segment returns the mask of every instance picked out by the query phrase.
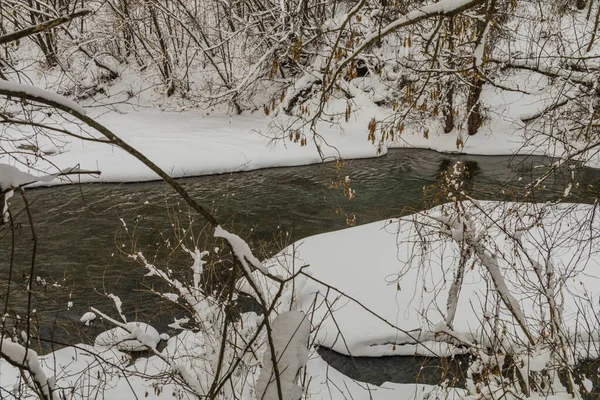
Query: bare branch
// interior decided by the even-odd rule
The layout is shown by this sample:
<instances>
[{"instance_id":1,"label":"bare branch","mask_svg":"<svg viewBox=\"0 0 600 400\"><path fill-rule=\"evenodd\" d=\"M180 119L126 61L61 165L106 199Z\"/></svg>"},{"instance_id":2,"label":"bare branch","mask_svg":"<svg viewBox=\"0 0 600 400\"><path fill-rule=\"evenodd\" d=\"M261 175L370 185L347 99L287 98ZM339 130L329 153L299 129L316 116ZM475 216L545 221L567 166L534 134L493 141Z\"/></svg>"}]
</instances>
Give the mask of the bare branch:
<instances>
[{"instance_id":1,"label":"bare branch","mask_svg":"<svg viewBox=\"0 0 600 400\"><path fill-rule=\"evenodd\" d=\"M0 44L5 44L42 32L52 29L56 27L72 20L76 18L84 16L92 12L84 9L76 12L69 15L59 17L45 22L40 24L31 26L16 32L11 33L0 37Z\"/></svg>"}]
</instances>

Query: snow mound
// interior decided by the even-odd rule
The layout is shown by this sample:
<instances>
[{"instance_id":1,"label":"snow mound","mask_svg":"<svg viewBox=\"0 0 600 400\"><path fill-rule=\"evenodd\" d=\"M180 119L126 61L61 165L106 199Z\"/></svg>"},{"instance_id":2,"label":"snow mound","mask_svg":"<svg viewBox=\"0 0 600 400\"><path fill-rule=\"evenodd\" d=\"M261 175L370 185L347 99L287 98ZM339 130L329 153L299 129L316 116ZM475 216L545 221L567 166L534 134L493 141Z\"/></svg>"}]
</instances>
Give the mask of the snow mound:
<instances>
[{"instance_id":1,"label":"snow mound","mask_svg":"<svg viewBox=\"0 0 600 400\"><path fill-rule=\"evenodd\" d=\"M89 326L96 318L97 317L95 313L90 311L83 314L81 318L80 317L80 322L84 324L85 326Z\"/></svg>"},{"instance_id":2,"label":"snow mound","mask_svg":"<svg viewBox=\"0 0 600 400\"><path fill-rule=\"evenodd\" d=\"M125 324L131 333L120 327L113 328L98 335L95 340L95 347L115 347L121 351L128 352L143 351L149 348L155 348L161 339L157 330L153 327L145 323L139 322L132 322Z\"/></svg>"},{"instance_id":3,"label":"snow mound","mask_svg":"<svg viewBox=\"0 0 600 400\"><path fill-rule=\"evenodd\" d=\"M273 344L278 362L279 377L283 399L288 400L300 399L302 395L302 388L296 383L298 371L307 364L309 353L307 347L310 331L310 324L305 314L298 311L289 311L278 316L272 323L272 334ZM266 349L263 359L263 367L256 386L257 398L265 400L278 400L279 396L270 348Z\"/></svg>"}]
</instances>

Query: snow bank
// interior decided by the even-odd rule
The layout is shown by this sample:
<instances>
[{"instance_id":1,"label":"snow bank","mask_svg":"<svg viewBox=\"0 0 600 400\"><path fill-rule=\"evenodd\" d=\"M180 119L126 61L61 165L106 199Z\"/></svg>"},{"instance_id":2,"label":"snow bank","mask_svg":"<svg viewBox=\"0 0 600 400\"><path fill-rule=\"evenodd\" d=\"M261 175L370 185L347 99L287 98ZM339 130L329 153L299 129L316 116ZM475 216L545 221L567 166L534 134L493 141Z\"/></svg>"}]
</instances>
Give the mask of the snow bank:
<instances>
[{"instance_id":1,"label":"snow bank","mask_svg":"<svg viewBox=\"0 0 600 400\"><path fill-rule=\"evenodd\" d=\"M317 326L316 343L342 353L357 356L408 355L447 355L457 351L455 344L444 335L448 297L457 261L461 258L459 246L450 236L440 234L441 228L438 219L449 211L440 206L423 213L399 219L393 219L310 237L296 243L265 263L273 274L293 273L294 266L311 265L305 271L313 277L302 276L296 280L293 294L290 289L282 298L281 309L289 309L289 301L296 301L295 307L307 313L313 312L312 321ZM597 341L598 325L596 318L600 291L600 259L596 257L594 237L600 229L600 223L593 218L594 207L587 205L561 204L547 208L539 225L519 234L524 247L532 258L541 263L549 250L557 273L564 274L563 307L566 332L585 347L587 354L596 354L600 345ZM487 229L491 238L490 249L495 250L500 270L504 276L508 290L526 313L532 331L542 336L540 323L549 315L541 293L526 283L536 281L533 267L519 261L513 243L500 228L504 224L512 229L522 214L524 221L544 206L533 204L480 202L483 211L470 207L476 229ZM464 340L485 343L491 321L489 311L490 291L494 291L487 270L470 257L456 308L453 329ZM516 334L515 322L503 307L501 316L510 334ZM275 290L255 272L256 282L262 282L262 293ZM492 225L486 214L499 219L499 226ZM591 324L584 332L580 325L585 318ZM251 289L240 281L239 288L252 294ZM505 212L507 217L499 218Z\"/></svg>"},{"instance_id":2,"label":"snow bank","mask_svg":"<svg viewBox=\"0 0 600 400\"><path fill-rule=\"evenodd\" d=\"M307 122L282 112L268 117L257 112L238 116L208 115L198 109L180 112L153 110L133 111L129 108L118 111L97 110L94 117L174 177L181 177L244 171L272 167L306 165L323 161L314 144ZM360 84L367 78L347 84L353 94L351 114L348 121L336 117L329 121L321 121L317 126L319 137L315 138L326 160L376 157L385 154L388 148L422 148L445 152L460 152L477 155L495 155L528 154L562 156L586 143L568 143L569 148L548 140L546 135L539 135L538 126L522 120L547 108L557 96L557 89L550 85L544 77L529 71L521 71L505 76L505 85L523 88L524 92L508 92L486 84L481 96L482 102L490 111L485 124L475 136L469 136L457 129L448 134L444 133L440 120L423 121L428 127L428 134L424 136L421 124L409 125L392 141L372 144L368 139L368 127L372 118L381 121L389 119L393 113L392 109L377 106L373 99L381 94L372 93ZM101 143L84 141L54 132L52 140L39 134L31 143L34 133L30 127L20 127L18 131L7 125L6 130L15 145L32 145L45 152L44 159L30 160L33 169L27 172L38 175L38 171L56 172L56 168L63 169L79 164L82 170L101 170L102 176L78 176L80 182L126 182L155 180L159 177L137 160L119 148ZM103 138L90 129L82 133L79 126L63 121L43 121L62 129L67 128L86 137ZM327 115L344 115L348 103L346 99L332 98L327 105ZM588 165L600 165L600 155L589 154ZM307 139L306 147L294 142L296 132ZM298 81L299 90L310 83L305 78ZM0 155L0 162L10 163L14 161ZM45 184L61 184L60 180Z\"/></svg>"},{"instance_id":3,"label":"snow bank","mask_svg":"<svg viewBox=\"0 0 600 400\"><path fill-rule=\"evenodd\" d=\"M98 116L98 120L172 176L182 177L255 170L261 168L304 165L323 162L311 140L306 147L289 141L288 134L268 126L273 121L263 115L221 116L208 116L201 111L167 112L153 111L111 112ZM52 154L44 155L48 162L38 159L32 164L33 168L50 172L78 164L82 170L99 170L103 174L99 177L82 175L77 177L78 182L127 182L155 180L159 177L136 159L117 147L100 143L79 140L57 134L52 141L40 136L36 144L38 148L53 148ZM347 159L378 157L377 147L366 140L366 125L348 125L341 133L337 126L321 123L319 131L327 141L319 140L325 159L332 160L340 156ZM23 132L13 132L15 137L23 138L23 144L30 133L23 127ZM60 126L79 132L78 127L64 123ZM293 123L285 118L275 124L286 126ZM64 180L45 184L52 185L69 182ZM5 158L0 157L0 162L12 162ZM87 136L100 137L90 131Z\"/></svg>"},{"instance_id":4,"label":"snow bank","mask_svg":"<svg viewBox=\"0 0 600 400\"><path fill-rule=\"evenodd\" d=\"M208 116L200 111L171 112L152 111L108 112L98 116L98 120L172 176L184 177L254 170L262 168L305 165L323 162L307 128L291 117L281 115L273 118L258 114L235 116ZM319 123L318 132L323 138L316 138L326 160L368 158L385 155L388 147L422 148L445 152L457 152L457 133L444 134L441 127L432 125L427 139L422 132L407 127L404 133L392 143L386 143L381 148L367 139L369 122L372 117L384 119L390 116L390 110L376 106L361 95L356 100L355 110L348 122ZM39 170L51 173L79 164L82 170L101 170L102 176L77 176L77 182L127 182L157 180L157 176L139 161L115 146L79 140L56 134L52 140L38 135L36 145L39 149L52 149L44 157L47 161L40 159L33 161L31 170L24 172L37 175ZM534 141L530 143L525 131L525 125L516 115L528 109L537 110L544 104L528 105L537 102L535 96L504 94L500 97L492 88L482 94L495 110L495 117L474 136L462 137L464 145L460 152L482 155L533 154L561 154L560 149L550 149ZM306 133L309 145L303 146L290 140L288 134L295 131ZM334 113L345 108L346 101L332 99L330 109ZM28 127L21 127L23 132L13 132L12 136L23 139L23 145L28 143ZM70 182L63 178L43 185L53 185ZM79 133L78 127L63 123L60 128L69 128ZM1 157L0 162L13 162ZM503 99L495 104L491 104L497 98ZM100 137L92 132L87 136Z\"/></svg>"},{"instance_id":5,"label":"snow bank","mask_svg":"<svg viewBox=\"0 0 600 400\"><path fill-rule=\"evenodd\" d=\"M354 356L410 355L448 355L459 351L454 340L449 340L446 319L447 303L456 263L460 256L459 235L445 232L439 221L456 222L449 204L417 214L310 237L299 242L265 263L271 273L293 273L295 266L309 264L306 276L301 276L281 295L280 310L290 310L290 302L294 302L294 311L273 322L276 351L289 345L280 357L289 367L286 382L293 382L298 369L306 361L304 346L310 325L301 323L309 313L315 343ZM486 245L497 257L499 270L504 276L507 289L526 313L528 329L543 338L548 311L542 294L531 284L536 266L518 261L524 259L507 235L513 235L536 263L545 262L549 251L556 275L563 275L561 303L564 320L564 330L568 337L577 339L579 356L598 355L598 301L600 297L600 264L594 239L600 231L600 223L593 218L597 210L594 206L573 204L546 205L520 203L477 202L464 205L470 217L464 234L487 235ZM54 386L79 392L97 390L107 398L127 398L133 392L152 398L169 398L176 389L171 380L161 381L167 371L190 371L188 365L202 366L196 373L208 373L208 361L202 358L198 344L206 339L201 332L184 331L170 339L161 355L177 360L172 367L156 356L138 360L132 365L121 364L127 357L116 348L84 346L60 350L42 358L40 362L47 377L59 372ZM353 399L434 399L440 388L418 385L385 385L377 387L351 380L327 365L316 353L309 356L304 382L310 382L307 391L309 399L345 399L351 392ZM454 337L467 342L476 340L484 346L495 317L488 312L498 304L487 270L473 259L469 258L451 332ZM261 379L260 368L252 369L247 382L250 388L270 395L265 383L270 372L268 352L256 355L262 358L265 374ZM14 368L0 360L0 386L10 387L20 378ZM502 306L498 312L500 329L518 337L514 320ZM266 294L274 294L260 270L252 273ZM544 354L532 358L528 366L533 371L544 367ZM245 314L246 326L257 326L256 314ZM113 343L131 339L124 330ZM131 373L126 383L116 365ZM466 395L462 390L450 390L450 397ZM244 391L243 399L253 399L252 390ZM88 380L80 380L82 370ZM179 391L184 399L190 394ZM287 393L296 396L291 388Z\"/></svg>"}]
</instances>

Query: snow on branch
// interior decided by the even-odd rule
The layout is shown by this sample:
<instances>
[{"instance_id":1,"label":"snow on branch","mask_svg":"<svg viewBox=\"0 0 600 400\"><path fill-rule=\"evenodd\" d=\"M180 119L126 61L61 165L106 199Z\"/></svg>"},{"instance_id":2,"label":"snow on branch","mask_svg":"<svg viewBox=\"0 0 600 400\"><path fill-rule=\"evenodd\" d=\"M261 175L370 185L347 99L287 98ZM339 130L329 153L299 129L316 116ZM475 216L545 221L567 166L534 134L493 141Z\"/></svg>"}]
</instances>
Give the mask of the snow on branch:
<instances>
[{"instance_id":1,"label":"snow on branch","mask_svg":"<svg viewBox=\"0 0 600 400\"><path fill-rule=\"evenodd\" d=\"M119 351L134 351L155 350L157 345L161 339L157 330L148 324L140 322L135 322L123 323L112 318L93 307L90 307L91 312L100 315L103 319L112 323L118 327L102 333L95 338L95 345L103 347L111 347L115 346Z\"/></svg>"},{"instance_id":2,"label":"snow on branch","mask_svg":"<svg viewBox=\"0 0 600 400\"><path fill-rule=\"evenodd\" d=\"M569 69L570 68L552 66L547 63L538 61L532 62L531 60L522 58L508 58L504 59L494 58L490 58L489 61L500 65L505 68L528 70L534 72L553 78L560 78L579 84L590 87L593 87L598 80L597 75L587 72L577 71Z\"/></svg>"},{"instance_id":3,"label":"snow on branch","mask_svg":"<svg viewBox=\"0 0 600 400\"><path fill-rule=\"evenodd\" d=\"M113 294L108 294L108 296L107 297L111 299L114 303L117 310L117 311L124 322L127 323L127 320L122 310L122 302L119 296L117 296Z\"/></svg>"},{"instance_id":4,"label":"snow on branch","mask_svg":"<svg viewBox=\"0 0 600 400\"><path fill-rule=\"evenodd\" d=\"M487 248L484 235L478 234L472 217L467 209L462 209L462 202L456 202L460 214L452 216L435 216L429 215L428 217L444 225L441 232L447 235L458 243L464 242L475 255L488 272L496 290L501 299L513 316L527 337L530 343L535 343L532 335L528 327L527 320L523 311L518 302L511 293L507 285L499 265L498 256ZM485 232L484 228L481 232Z\"/></svg>"},{"instance_id":5,"label":"snow on branch","mask_svg":"<svg viewBox=\"0 0 600 400\"><path fill-rule=\"evenodd\" d=\"M0 339L0 355L12 365L18 368L29 372L36 386L40 391L44 399L59 399L58 393L55 391L54 382L54 377L48 377L42 367L37 354L34 350L28 349L17 343L13 342L6 338Z\"/></svg>"},{"instance_id":6,"label":"snow on branch","mask_svg":"<svg viewBox=\"0 0 600 400\"><path fill-rule=\"evenodd\" d=\"M8 206L8 199L12 197L14 189L20 189L27 185L37 182L49 182L61 176L76 174L100 174L100 171L92 171L82 170L76 167L65 169L57 173L38 177L22 171L15 167L7 164L0 164L0 202L2 205L2 211L0 219L0 223L6 223L9 221Z\"/></svg>"},{"instance_id":7,"label":"snow on branch","mask_svg":"<svg viewBox=\"0 0 600 400\"><path fill-rule=\"evenodd\" d=\"M490 28L490 23L488 22L485 27L485 28L477 45L474 52L474 66L479 69L483 64L483 58L486 45L486 41Z\"/></svg>"},{"instance_id":8,"label":"snow on branch","mask_svg":"<svg viewBox=\"0 0 600 400\"><path fill-rule=\"evenodd\" d=\"M248 262L265 275L269 275L267 268L253 255L251 250L246 242L240 237L225 230L220 225L215 228L214 237L222 238L226 240L231 246L235 256L240 262L248 274L252 272L249 267Z\"/></svg>"},{"instance_id":9,"label":"snow on branch","mask_svg":"<svg viewBox=\"0 0 600 400\"><path fill-rule=\"evenodd\" d=\"M0 164L0 191L4 192L11 190L18 189L36 182L49 182L61 176L77 174L100 174L99 171L82 170L77 167L67 168L62 170L57 173L43 176L37 176L24 172L13 166L8 164ZM0 80L0 85L2 84Z\"/></svg>"},{"instance_id":10,"label":"snow on branch","mask_svg":"<svg viewBox=\"0 0 600 400\"><path fill-rule=\"evenodd\" d=\"M40 100L44 103L49 103L61 105L64 108L73 110L82 115L86 114L85 109L77 103L58 94L32 85L28 85L10 81L0 80L0 94L7 96L11 96L23 98L32 98L36 100Z\"/></svg>"},{"instance_id":11,"label":"snow on branch","mask_svg":"<svg viewBox=\"0 0 600 400\"><path fill-rule=\"evenodd\" d=\"M173 302L177 302L180 297L189 305L194 312L203 322L206 326L212 323L217 313L218 305L212 303L211 299L203 294L197 287L192 290L178 280L170 277L167 273L161 270L154 265L148 262L141 252L139 252L131 257L141 261L146 269L149 271L145 276L156 276L162 279L173 288L179 292L179 295L173 294L167 294L162 296Z\"/></svg>"},{"instance_id":12,"label":"snow on branch","mask_svg":"<svg viewBox=\"0 0 600 400\"><path fill-rule=\"evenodd\" d=\"M5 191L1 191L0 194L0 203L2 203L2 212L0 220L0 224L8 223L10 221L10 217L8 207L8 199L13 196L14 192L13 190L9 190Z\"/></svg>"},{"instance_id":13,"label":"snow on branch","mask_svg":"<svg viewBox=\"0 0 600 400\"><path fill-rule=\"evenodd\" d=\"M196 289L200 289L200 280L204 269L204 265L207 262L202 259L206 256L209 255L209 251L201 251L197 248L193 251L189 250L185 245L182 245L183 250L189 254L194 260L193 264L191 267L193 271L193 287Z\"/></svg>"}]
</instances>

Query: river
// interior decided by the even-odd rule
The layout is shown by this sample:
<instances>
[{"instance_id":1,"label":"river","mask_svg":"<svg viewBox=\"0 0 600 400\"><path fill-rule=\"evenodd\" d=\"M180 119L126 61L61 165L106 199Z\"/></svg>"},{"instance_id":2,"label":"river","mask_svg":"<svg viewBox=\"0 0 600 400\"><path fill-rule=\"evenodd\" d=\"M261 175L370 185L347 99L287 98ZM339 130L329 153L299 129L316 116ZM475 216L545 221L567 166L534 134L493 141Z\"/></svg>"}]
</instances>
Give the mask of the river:
<instances>
[{"instance_id":1,"label":"river","mask_svg":"<svg viewBox=\"0 0 600 400\"><path fill-rule=\"evenodd\" d=\"M155 282L144 277L145 271L126 255L140 250L157 265L189 264L189 258L182 256L172 256L172 249L183 231L195 217L171 189L162 182L72 185L32 189L26 192L32 213L37 240L35 275L46 281L46 286L33 284L33 303L39 328L38 337L44 338L37 344L46 352L58 345L49 342L68 343L93 340L103 326L84 327L77 321L92 305L113 316L117 315L107 293L118 295L123 302L123 311L129 319L148 322L169 333L176 333L166 326L173 318L186 315L150 292ZM442 172L458 159L465 163L469 172L466 187L468 193L479 199L517 200L527 184L546 171L552 160L540 157L476 156L442 154L427 150L397 149L380 158L347 161L340 165L331 164L271 169L182 179L181 183L200 203L212 208L223 226L249 239L259 257L267 257L293 241L311 235L345 228L352 223L363 224L424 209L438 203L440 198L432 187ZM572 191L573 201L594 202L600 171L574 166L555 173L530 200L541 201L560 197L573 172L580 187ZM9 201L16 223L16 234L12 287L24 289L30 269L32 244L30 228L21 198L16 195ZM5 225L0 231L0 256L4 266L0 272L0 281L7 283L12 233ZM26 314L27 297L25 290L11 290L9 306L22 316ZM202 221L194 220L192 232L199 247L212 249L213 244L201 235ZM357 194L351 200L344 196L343 183L346 176L350 176L350 186ZM0 285L0 300L6 305L6 284Z\"/></svg>"}]
</instances>

